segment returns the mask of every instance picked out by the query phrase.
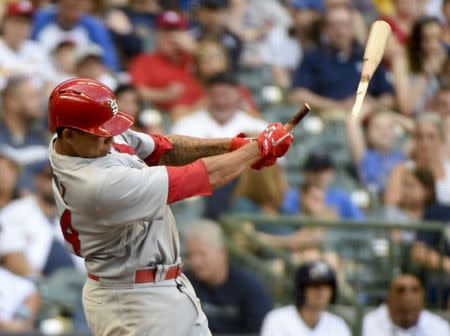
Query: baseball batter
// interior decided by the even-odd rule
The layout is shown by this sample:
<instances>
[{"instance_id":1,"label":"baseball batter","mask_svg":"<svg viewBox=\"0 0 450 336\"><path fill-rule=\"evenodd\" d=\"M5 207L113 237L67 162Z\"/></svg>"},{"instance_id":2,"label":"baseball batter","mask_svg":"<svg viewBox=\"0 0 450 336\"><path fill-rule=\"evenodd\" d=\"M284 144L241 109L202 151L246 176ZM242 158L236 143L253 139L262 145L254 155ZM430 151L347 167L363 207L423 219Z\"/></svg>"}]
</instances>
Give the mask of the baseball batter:
<instances>
[{"instance_id":1,"label":"baseball batter","mask_svg":"<svg viewBox=\"0 0 450 336\"><path fill-rule=\"evenodd\" d=\"M174 220L168 204L196 195L209 195L212 190L229 182L251 166L257 169L272 164L289 149L293 137L278 123L270 124L255 140L238 136L232 139L203 139L174 135L170 136L148 135L128 130L133 122L131 117L119 111L112 90L95 80L75 78L62 83L53 90L49 99L49 130L56 134L50 143L50 160L54 175L53 187L62 231L68 248L75 254L84 257L88 276L83 292L83 303L88 323L94 335L210 335L206 318L192 287L181 271L179 240Z\"/></svg>"}]
</instances>

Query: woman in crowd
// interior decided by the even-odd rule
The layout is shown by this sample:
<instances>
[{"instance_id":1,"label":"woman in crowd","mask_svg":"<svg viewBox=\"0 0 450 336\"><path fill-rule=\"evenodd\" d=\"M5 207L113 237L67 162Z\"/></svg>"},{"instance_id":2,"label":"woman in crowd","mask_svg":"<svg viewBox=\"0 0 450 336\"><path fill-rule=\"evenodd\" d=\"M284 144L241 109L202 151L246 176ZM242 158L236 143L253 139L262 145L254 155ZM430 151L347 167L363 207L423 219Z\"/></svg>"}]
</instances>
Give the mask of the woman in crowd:
<instances>
[{"instance_id":1,"label":"woman in crowd","mask_svg":"<svg viewBox=\"0 0 450 336\"><path fill-rule=\"evenodd\" d=\"M394 55L391 59L395 89L397 96L400 111L406 115L416 115L420 113L430 106L430 100L436 93L439 88L439 78L444 68L445 62L448 57L443 42L443 36L442 28L438 19L434 17L422 17L415 22L408 42L406 54L399 52Z\"/></svg>"},{"instance_id":2,"label":"woman in crowd","mask_svg":"<svg viewBox=\"0 0 450 336\"><path fill-rule=\"evenodd\" d=\"M427 114L418 119L413 138L413 148L410 160L399 164L393 169L391 175L389 176L384 197L384 202L386 206L399 206L402 200L402 196L406 191L403 182L406 174L413 168L420 168L429 170L433 176L435 181L436 201L441 204L450 205L450 161L445 150L444 136L440 117L434 114Z\"/></svg>"}]
</instances>

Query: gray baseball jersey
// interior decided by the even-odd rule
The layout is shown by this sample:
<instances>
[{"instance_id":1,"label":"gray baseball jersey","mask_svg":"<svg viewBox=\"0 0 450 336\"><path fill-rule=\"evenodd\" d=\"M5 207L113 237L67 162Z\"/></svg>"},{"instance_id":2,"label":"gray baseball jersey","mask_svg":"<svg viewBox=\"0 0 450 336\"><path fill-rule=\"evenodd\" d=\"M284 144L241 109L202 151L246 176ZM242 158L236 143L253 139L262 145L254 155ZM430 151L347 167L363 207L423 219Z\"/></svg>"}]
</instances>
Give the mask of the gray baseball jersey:
<instances>
[{"instance_id":1,"label":"gray baseball jersey","mask_svg":"<svg viewBox=\"0 0 450 336\"><path fill-rule=\"evenodd\" d=\"M106 156L92 159L60 155L53 149L53 139L50 145L50 160L54 175L53 188L62 229L68 249L78 255L84 257L87 271L103 279L128 283L133 283L135 270L160 264L169 265L180 261L179 240L173 216L167 204L168 190L168 174L165 166L149 167L143 160L151 156L155 149L155 142L151 136L129 130L115 137L112 151Z\"/></svg>"}]
</instances>

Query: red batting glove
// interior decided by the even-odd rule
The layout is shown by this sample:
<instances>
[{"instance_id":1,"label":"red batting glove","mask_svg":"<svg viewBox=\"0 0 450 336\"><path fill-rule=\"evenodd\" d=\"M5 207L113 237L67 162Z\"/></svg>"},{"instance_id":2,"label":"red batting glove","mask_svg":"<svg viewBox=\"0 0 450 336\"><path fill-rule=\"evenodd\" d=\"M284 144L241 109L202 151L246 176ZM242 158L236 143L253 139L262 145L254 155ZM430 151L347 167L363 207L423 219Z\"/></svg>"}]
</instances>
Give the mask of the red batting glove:
<instances>
[{"instance_id":1,"label":"red batting glove","mask_svg":"<svg viewBox=\"0 0 450 336\"><path fill-rule=\"evenodd\" d=\"M245 135L247 134L240 132L236 137L232 138L228 152L231 152L236 150L252 141L255 139L249 138Z\"/></svg>"},{"instance_id":2,"label":"red batting glove","mask_svg":"<svg viewBox=\"0 0 450 336\"><path fill-rule=\"evenodd\" d=\"M283 156L289 149L293 139L292 135L288 131L284 130L283 126L280 122L269 124L263 132L258 136L257 140L259 145L260 153L261 158L273 157L278 158Z\"/></svg>"}]
</instances>

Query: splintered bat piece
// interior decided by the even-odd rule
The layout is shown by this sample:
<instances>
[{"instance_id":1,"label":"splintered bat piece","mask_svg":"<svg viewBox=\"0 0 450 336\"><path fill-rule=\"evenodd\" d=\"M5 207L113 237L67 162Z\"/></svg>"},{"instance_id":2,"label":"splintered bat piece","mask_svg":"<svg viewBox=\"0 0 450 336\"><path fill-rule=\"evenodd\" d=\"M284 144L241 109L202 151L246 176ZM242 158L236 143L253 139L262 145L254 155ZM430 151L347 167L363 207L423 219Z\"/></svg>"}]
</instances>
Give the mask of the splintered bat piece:
<instances>
[{"instance_id":1,"label":"splintered bat piece","mask_svg":"<svg viewBox=\"0 0 450 336\"><path fill-rule=\"evenodd\" d=\"M376 69L380 63L383 57L389 37L391 32L391 28L389 24L382 20L377 20L372 24L367 42L365 48L362 70L361 76L356 94L356 99L352 111L353 119L359 115L369 83Z\"/></svg>"},{"instance_id":2,"label":"splintered bat piece","mask_svg":"<svg viewBox=\"0 0 450 336\"><path fill-rule=\"evenodd\" d=\"M306 103L304 103L300 110L284 125L284 129L289 132L291 132L296 126L306 115L310 110L310 106Z\"/></svg>"}]
</instances>

